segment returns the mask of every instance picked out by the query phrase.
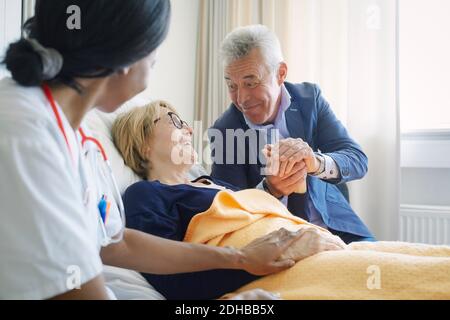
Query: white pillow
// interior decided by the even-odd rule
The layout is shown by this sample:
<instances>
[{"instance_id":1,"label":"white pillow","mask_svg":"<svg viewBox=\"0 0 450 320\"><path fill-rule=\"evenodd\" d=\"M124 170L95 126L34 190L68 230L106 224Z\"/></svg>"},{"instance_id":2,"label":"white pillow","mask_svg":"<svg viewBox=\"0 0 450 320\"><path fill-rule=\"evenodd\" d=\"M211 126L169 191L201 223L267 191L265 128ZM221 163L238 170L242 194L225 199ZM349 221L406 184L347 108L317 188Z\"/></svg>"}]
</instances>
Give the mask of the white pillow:
<instances>
[{"instance_id":1,"label":"white pillow","mask_svg":"<svg viewBox=\"0 0 450 320\"><path fill-rule=\"evenodd\" d=\"M109 160L121 194L123 194L127 187L136 182L140 180L140 179L129 167L125 165L124 161L114 144L111 131L114 122L118 114L129 111L133 108L145 105L149 101L141 100L131 100L126 103L115 112L110 114L102 112L96 109L95 109L88 113L85 122L93 136L100 141L106 153Z\"/></svg>"},{"instance_id":2,"label":"white pillow","mask_svg":"<svg viewBox=\"0 0 450 320\"><path fill-rule=\"evenodd\" d=\"M113 124L117 116L134 108L144 106L150 103L152 101L138 97L131 100L126 103L113 113L108 114L95 109L89 112L84 123L88 128L90 132L103 146L108 157L121 194L123 194L130 185L141 180L126 164L114 144L111 131ZM189 173L189 178L194 179L203 175L207 175L206 170L200 165L195 164L191 169Z\"/></svg>"}]
</instances>

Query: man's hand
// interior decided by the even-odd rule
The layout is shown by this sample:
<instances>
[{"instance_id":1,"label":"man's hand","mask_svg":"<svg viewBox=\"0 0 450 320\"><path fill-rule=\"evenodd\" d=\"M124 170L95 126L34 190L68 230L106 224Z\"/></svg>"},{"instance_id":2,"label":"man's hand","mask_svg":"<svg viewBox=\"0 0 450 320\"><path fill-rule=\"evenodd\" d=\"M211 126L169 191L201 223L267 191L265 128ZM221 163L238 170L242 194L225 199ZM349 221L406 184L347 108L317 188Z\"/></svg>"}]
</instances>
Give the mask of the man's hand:
<instances>
[{"instance_id":1,"label":"man's hand","mask_svg":"<svg viewBox=\"0 0 450 320\"><path fill-rule=\"evenodd\" d=\"M284 260L291 259L295 261L298 261L323 251L336 250L342 250L347 248L347 246L339 237L334 235L327 231L320 229L316 227L306 225L297 232L301 235L282 255L280 259Z\"/></svg>"},{"instance_id":2,"label":"man's hand","mask_svg":"<svg viewBox=\"0 0 450 320\"><path fill-rule=\"evenodd\" d=\"M263 153L273 160L272 165L276 168L279 164L277 176L284 177L291 174L293 172L295 172L294 168L295 164L304 161L307 169L307 173L314 173L319 169L320 165L319 161L308 144L301 139L288 138L280 141L274 145L266 145Z\"/></svg>"},{"instance_id":3,"label":"man's hand","mask_svg":"<svg viewBox=\"0 0 450 320\"><path fill-rule=\"evenodd\" d=\"M255 240L240 250L242 255L239 267L254 275L265 275L281 271L293 266L296 262L289 258L287 259L281 258L283 253L288 249L290 245L300 238L301 234L297 232L292 232L282 228L278 230Z\"/></svg>"},{"instance_id":4,"label":"man's hand","mask_svg":"<svg viewBox=\"0 0 450 320\"><path fill-rule=\"evenodd\" d=\"M266 169L267 171L266 184L269 191L274 197L279 198L282 196L287 196L299 190L299 186L304 185L307 173L315 172L320 168L320 163L317 159L314 153L307 143L300 139L287 138L274 145L266 145L262 152L266 158Z\"/></svg>"}]
</instances>

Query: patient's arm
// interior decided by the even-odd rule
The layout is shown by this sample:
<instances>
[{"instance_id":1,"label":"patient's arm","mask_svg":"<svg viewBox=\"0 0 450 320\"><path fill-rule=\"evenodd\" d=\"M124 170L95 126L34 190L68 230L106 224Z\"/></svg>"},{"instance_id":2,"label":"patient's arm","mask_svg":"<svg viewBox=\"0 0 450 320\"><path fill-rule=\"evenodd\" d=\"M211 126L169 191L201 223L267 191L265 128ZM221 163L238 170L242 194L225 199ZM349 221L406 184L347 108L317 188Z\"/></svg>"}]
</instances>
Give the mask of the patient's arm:
<instances>
[{"instance_id":1,"label":"patient's arm","mask_svg":"<svg viewBox=\"0 0 450 320\"><path fill-rule=\"evenodd\" d=\"M240 250L168 240L150 235L136 230L126 229L123 240L119 243L111 245L101 250L101 256L104 264L130 269L145 273L162 274L168 274L217 269L241 269L256 275L263 275L278 272L294 265L294 260L280 258L281 254L301 235L281 229L251 243Z\"/></svg>"}]
</instances>

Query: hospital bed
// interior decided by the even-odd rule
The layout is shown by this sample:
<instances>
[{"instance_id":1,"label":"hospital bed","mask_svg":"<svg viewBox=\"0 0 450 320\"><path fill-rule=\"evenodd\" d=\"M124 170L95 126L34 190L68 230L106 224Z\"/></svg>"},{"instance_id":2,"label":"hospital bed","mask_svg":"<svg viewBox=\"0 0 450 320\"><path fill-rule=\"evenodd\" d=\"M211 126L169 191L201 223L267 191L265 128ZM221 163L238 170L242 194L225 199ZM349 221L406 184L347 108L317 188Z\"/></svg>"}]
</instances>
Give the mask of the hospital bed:
<instances>
[{"instance_id":1,"label":"hospital bed","mask_svg":"<svg viewBox=\"0 0 450 320\"><path fill-rule=\"evenodd\" d=\"M137 97L131 100L118 109L115 113L107 114L99 111L95 109L88 114L84 125L88 127L92 135L101 142L109 159L113 171L121 194L131 185L141 179L127 166L126 166L120 154L116 148L113 142L111 131L112 126L117 116L121 113L126 112L134 108L144 106L151 101ZM118 300L133 300L137 299L148 300L161 300L165 298L150 285L141 274L135 271L109 266L104 266L104 275L107 287L112 290ZM194 165L189 174L192 179L207 174L205 169L199 165Z\"/></svg>"}]
</instances>

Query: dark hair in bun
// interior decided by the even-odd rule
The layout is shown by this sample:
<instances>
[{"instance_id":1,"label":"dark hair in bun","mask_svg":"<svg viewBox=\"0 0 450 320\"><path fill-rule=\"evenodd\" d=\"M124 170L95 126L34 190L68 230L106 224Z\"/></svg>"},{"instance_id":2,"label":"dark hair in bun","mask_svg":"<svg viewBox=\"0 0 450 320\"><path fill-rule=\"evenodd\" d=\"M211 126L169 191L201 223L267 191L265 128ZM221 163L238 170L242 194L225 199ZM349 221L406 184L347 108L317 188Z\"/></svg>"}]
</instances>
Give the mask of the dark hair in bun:
<instances>
[{"instance_id":1,"label":"dark hair in bun","mask_svg":"<svg viewBox=\"0 0 450 320\"><path fill-rule=\"evenodd\" d=\"M24 39L22 39L10 45L5 58L4 62L16 81L23 86L39 86L43 79L43 67L41 57L33 48L29 42Z\"/></svg>"}]
</instances>

